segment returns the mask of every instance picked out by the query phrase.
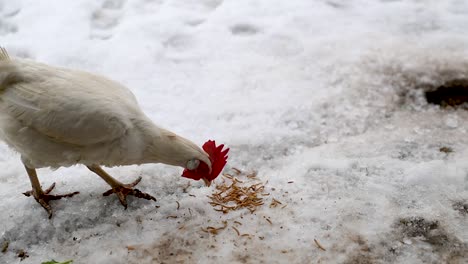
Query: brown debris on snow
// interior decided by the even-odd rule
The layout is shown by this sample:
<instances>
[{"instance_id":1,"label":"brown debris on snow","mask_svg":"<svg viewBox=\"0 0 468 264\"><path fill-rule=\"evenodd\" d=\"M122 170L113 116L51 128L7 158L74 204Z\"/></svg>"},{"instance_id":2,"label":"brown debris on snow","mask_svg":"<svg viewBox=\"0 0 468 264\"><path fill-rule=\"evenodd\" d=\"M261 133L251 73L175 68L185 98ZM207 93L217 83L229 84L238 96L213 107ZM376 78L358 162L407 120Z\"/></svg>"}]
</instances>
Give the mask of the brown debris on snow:
<instances>
[{"instance_id":1,"label":"brown debris on snow","mask_svg":"<svg viewBox=\"0 0 468 264\"><path fill-rule=\"evenodd\" d=\"M210 205L217 211L227 214L232 211L246 209L252 214L267 202L268 197L271 197L271 201L268 208L282 208L286 207L286 204L270 196L270 193L265 191L265 186L269 181L263 182L257 177L257 172L253 172L247 173L237 168L232 168L229 173L224 173L221 182L215 184L215 189L211 195L208 195ZM209 226L200 230L214 235L218 235L220 231L226 229L229 225L238 237L243 237L252 239L253 235L251 234L241 232L240 227L242 223L238 221L231 219L230 224L226 221L222 221L223 227L217 227ZM269 216L263 216L264 220L269 224L274 225ZM271 191L275 191L275 188L271 188ZM260 237L261 241L264 237Z\"/></svg>"},{"instance_id":2,"label":"brown debris on snow","mask_svg":"<svg viewBox=\"0 0 468 264\"><path fill-rule=\"evenodd\" d=\"M218 231L223 230L227 227L227 221L223 221L223 226L221 227L215 227L209 226L205 228L202 228L202 231L216 235L218 234Z\"/></svg>"},{"instance_id":3,"label":"brown debris on snow","mask_svg":"<svg viewBox=\"0 0 468 264\"><path fill-rule=\"evenodd\" d=\"M264 194L265 185L261 182L257 182L260 180L256 177L256 173L247 174L247 179L243 181L229 174L226 173L222 175L224 178L222 183L216 185L216 190L212 195L208 196L211 200L210 204L214 207L215 210L225 213L236 210L243 209L243 208L248 209L251 213L255 212L258 207L264 204L264 200L263 196L270 195L265 193ZM241 175L243 173L238 169L234 170L237 175ZM249 183L253 181L257 183Z\"/></svg>"},{"instance_id":4,"label":"brown debris on snow","mask_svg":"<svg viewBox=\"0 0 468 264\"><path fill-rule=\"evenodd\" d=\"M319 243L317 239L314 239L314 241L318 249L325 251L327 250Z\"/></svg>"}]
</instances>

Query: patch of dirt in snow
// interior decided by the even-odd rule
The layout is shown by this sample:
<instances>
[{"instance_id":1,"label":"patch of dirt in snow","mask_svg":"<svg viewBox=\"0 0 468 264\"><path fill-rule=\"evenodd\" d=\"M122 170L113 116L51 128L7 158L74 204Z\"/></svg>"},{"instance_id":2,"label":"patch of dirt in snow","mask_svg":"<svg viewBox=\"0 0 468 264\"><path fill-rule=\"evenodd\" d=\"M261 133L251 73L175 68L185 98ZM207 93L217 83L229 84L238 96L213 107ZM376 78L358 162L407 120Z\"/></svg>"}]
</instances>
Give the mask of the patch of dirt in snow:
<instances>
[{"instance_id":1,"label":"patch of dirt in snow","mask_svg":"<svg viewBox=\"0 0 468 264\"><path fill-rule=\"evenodd\" d=\"M452 206L454 210L458 211L461 215L466 216L468 215L468 202L466 201L456 201Z\"/></svg>"},{"instance_id":2,"label":"patch of dirt in snow","mask_svg":"<svg viewBox=\"0 0 468 264\"><path fill-rule=\"evenodd\" d=\"M386 52L382 53L377 50L371 51L363 57L361 62L356 70L365 72L367 73L357 75L362 79L355 81L356 87L365 98L374 100L365 100L372 105L396 109L402 107L408 107L413 109L417 109L427 105L428 101L431 103L438 101L443 105L443 100L449 100L445 105L451 105L455 104L454 99L458 103L463 96L468 76L468 62L462 54L466 54L466 51L461 50L427 46L427 47L418 46L411 49L412 45L393 43L396 47L390 48L386 47ZM442 96L444 98L432 98L437 96L433 94L439 87L441 91L450 87L460 88L456 99L445 98L445 92Z\"/></svg>"},{"instance_id":3,"label":"patch of dirt in snow","mask_svg":"<svg viewBox=\"0 0 468 264\"><path fill-rule=\"evenodd\" d=\"M414 216L397 219L392 227L391 231L379 234L372 238L367 239L359 235L348 235L349 242L347 250L347 256L343 263L350 264L385 263L405 263L411 255L416 254L419 260L425 263L462 263L468 256L468 244L459 240L457 237L447 232L440 222L436 220L429 220L419 216ZM337 243L333 249L335 252L344 251Z\"/></svg>"},{"instance_id":4,"label":"patch of dirt in snow","mask_svg":"<svg viewBox=\"0 0 468 264\"><path fill-rule=\"evenodd\" d=\"M429 45L425 46L411 45L407 43L392 42L387 45L383 43L381 47L366 50L352 63L347 67L339 67L339 70L331 71L326 66L323 70L331 73L327 75L329 87L340 87L344 91L331 101L323 103L320 107L322 113L326 115L322 119L321 134L336 138L357 135L381 126L398 111L421 110L428 109L435 106L427 102L433 100L425 95L439 88L459 87L453 99L447 98L445 92L441 101L451 101L444 104L448 105L458 103L465 98L464 94L468 77L468 61L464 55L468 52L459 48L448 49Z\"/></svg>"},{"instance_id":5,"label":"patch of dirt in snow","mask_svg":"<svg viewBox=\"0 0 468 264\"><path fill-rule=\"evenodd\" d=\"M167 232L161 236L161 240L149 245L142 245L132 246L129 252L129 263L162 263L192 263L200 259L209 260L212 262L220 262L227 261L216 254L205 254L209 250L220 251L226 246L230 247L233 252L231 261L242 263L251 263L255 257L248 253L247 248L253 248L260 249L262 246L247 238L240 239L236 242L231 240L226 240L226 236L214 236L209 234L205 234L201 231L195 231L200 227L196 226L186 227L187 230L182 230Z\"/></svg>"},{"instance_id":6,"label":"patch of dirt in snow","mask_svg":"<svg viewBox=\"0 0 468 264\"><path fill-rule=\"evenodd\" d=\"M450 80L438 87L434 87L430 90L425 92L425 96L428 102L434 104L440 105L443 107L454 107L461 106L465 109L467 109L466 104L468 101L468 79L453 79L455 80Z\"/></svg>"},{"instance_id":7,"label":"patch of dirt in snow","mask_svg":"<svg viewBox=\"0 0 468 264\"><path fill-rule=\"evenodd\" d=\"M192 256L193 255L192 250L197 241L196 237L191 236L189 237L184 237L170 232L166 232L161 237L162 239L150 245L134 246L128 246L130 258L129 259L129 263L140 263L143 261L150 261L147 263L185 263L193 261Z\"/></svg>"},{"instance_id":8,"label":"patch of dirt in snow","mask_svg":"<svg viewBox=\"0 0 468 264\"><path fill-rule=\"evenodd\" d=\"M438 220L429 220L419 216L400 218L395 225L395 234L398 240L403 242L406 246L411 246L414 242L414 246L419 246L420 254L423 260L426 258L428 260L437 256L440 262L454 263L468 257L468 244L461 241L455 236L447 231ZM397 253L398 249L393 252ZM436 256L432 255L437 252Z\"/></svg>"}]
</instances>

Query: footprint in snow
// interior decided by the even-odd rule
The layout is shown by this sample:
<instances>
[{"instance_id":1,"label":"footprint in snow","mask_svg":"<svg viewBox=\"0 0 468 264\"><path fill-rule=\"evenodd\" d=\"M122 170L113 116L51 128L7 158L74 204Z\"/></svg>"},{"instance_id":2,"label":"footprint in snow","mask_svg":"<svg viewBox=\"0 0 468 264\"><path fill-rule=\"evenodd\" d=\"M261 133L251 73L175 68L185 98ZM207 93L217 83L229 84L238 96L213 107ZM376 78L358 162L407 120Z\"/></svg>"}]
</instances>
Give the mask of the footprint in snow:
<instances>
[{"instance_id":1,"label":"footprint in snow","mask_svg":"<svg viewBox=\"0 0 468 264\"><path fill-rule=\"evenodd\" d=\"M331 1L326 1L326 4L336 9L342 9L347 8L349 3L343 1L337 0L329 0Z\"/></svg>"},{"instance_id":2,"label":"footprint in snow","mask_svg":"<svg viewBox=\"0 0 468 264\"><path fill-rule=\"evenodd\" d=\"M165 41L163 42L163 46L170 51L178 53L183 52L195 46L195 40L192 36L185 34L177 34L170 37Z\"/></svg>"},{"instance_id":3,"label":"footprint in snow","mask_svg":"<svg viewBox=\"0 0 468 264\"><path fill-rule=\"evenodd\" d=\"M207 11L211 12L215 10L220 6L222 5L223 1L224 0L196 0L192 2L195 3L197 3L201 7Z\"/></svg>"},{"instance_id":4,"label":"footprint in snow","mask_svg":"<svg viewBox=\"0 0 468 264\"><path fill-rule=\"evenodd\" d=\"M194 12L193 13L194 17L188 18L185 19L184 23L189 26L194 27L200 26L201 25L206 22L206 17L213 12L221 6L223 2L223 0L192 0L186 2L186 7L187 7Z\"/></svg>"},{"instance_id":5,"label":"footprint in snow","mask_svg":"<svg viewBox=\"0 0 468 264\"><path fill-rule=\"evenodd\" d=\"M233 35L244 36L248 36L257 34L260 30L256 27L252 25L248 24L237 24L230 27L230 30Z\"/></svg>"},{"instance_id":6,"label":"footprint in snow","mask_svg":"<svg viewBox=\"0 0 468 264\"><path fill-rule=\"evenodd\" d=\"M123 8L125 4L126 0L107 0L103 2L100 8L99 8L92 13L90 22L91 30L90 38L95 39L109 39L113 34L112 29L118 26L122 16Z\"/></svg>"},{"instance_id":7,"label":"footprint in snow","mask_svg":"<svg viewBox=\"0 0 468 264\"><path fill-rule=\"evenodd\" d=\"M203 19L187 19L185 22L185 24L189 26L196 27L204 23L206 21Z\"/></svg>"},{"instance_id":8,"label":"footprint in snow","mask_svg":"<svg viewBox=\"0 0 468 264\"><path fill-rule=\"evenodd\" d=\"M12 21L15 16L21 11L20 5L13 1L13 2L0 1L0 35L6 35L12 33L18 32L18 28L17 24Z\"/></svg>"}]
</instances>

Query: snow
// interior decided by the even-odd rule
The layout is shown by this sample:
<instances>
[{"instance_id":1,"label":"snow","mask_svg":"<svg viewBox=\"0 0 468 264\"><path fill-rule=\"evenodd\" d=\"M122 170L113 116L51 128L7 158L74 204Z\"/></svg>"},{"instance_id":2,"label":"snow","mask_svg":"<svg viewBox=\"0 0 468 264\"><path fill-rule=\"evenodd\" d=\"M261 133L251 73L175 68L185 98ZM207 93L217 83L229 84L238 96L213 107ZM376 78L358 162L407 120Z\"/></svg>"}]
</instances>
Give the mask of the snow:
<instances>
[{"instance_id":1,"label":"snow","mask_svg":"<svg viewBox=\"0 0 468 264\"><path fill-rule=\"evenodd\" d=\"M0 144L0 244L9 241L8 251L0 254L0 263L40 263L44 261L73 259L75 263L435 263L468 263L468 187L467 112L460 109L444 109L427 104L423 96L423 90L457 78L468 78L468 2L459 0L436 1L360 0L138 0L74 1L0 0L0 44L8 49L11 55L30 58L50 64L96 72L121 82L134 92L145 112L157 123L202 144L208 138L227 144L231 149L227 172L233 174L232 166L247 172L256 171L270 195L265 198L266 204L255 212L241 211L223 214L212 209L207 196L214 191L197 182L186 188L190 180L180 177L181 169L159 164L110 168L108 172L125 183L141 175L140 189L155 196L157 203L129 198L129 208L124 211L115 196L102 197L109 186L82 166L52 170L42 169L37 172L44 187L56 182L56 193L80 191L78 196L53 202L54 217L49 221L44 210L32 199L21 195L31 187L17 153ZM222 221L228 221L228 227L215 235L201 231L208 226L222 226ZM235 220L242 223L237 229L253 237L239 237L232 228ZM288 207L268 208L272 198L279 200ZM21 261L17 254L22 249L30 256ZM314 238L327 250L318 249Z\"/></svg>"}]
</instances>

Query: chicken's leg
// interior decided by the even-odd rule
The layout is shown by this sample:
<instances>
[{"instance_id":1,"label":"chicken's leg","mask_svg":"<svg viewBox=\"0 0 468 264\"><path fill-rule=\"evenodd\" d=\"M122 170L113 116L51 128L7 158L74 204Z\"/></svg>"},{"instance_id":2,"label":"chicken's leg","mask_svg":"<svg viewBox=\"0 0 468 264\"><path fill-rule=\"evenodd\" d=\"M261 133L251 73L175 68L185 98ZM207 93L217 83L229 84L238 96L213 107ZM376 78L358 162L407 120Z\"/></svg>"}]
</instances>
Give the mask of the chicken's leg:
<instances>
[{"instance_id":1,"label":"chicken's leg","mask_svg":"<svg viewBox=\"0 0 468 264\"><path fill-rule=\"evenodd\" d=\"M51 207L48 202L52 200L57 200L66 197L71 197L80 192L76 192L60 195L54 195L48 194L56 187L54 182L50 187L43 191L38 179L37 176L36 170L29 168L25 166L27 172L32 186L32 190L24 193L23 194L28 197L32 195L35 199L47 212L50 219L52 216L52 212Z\"/></svg>"},{"instance_id":2,"label":"chicken's leg","mask_svg":"<svg viewBox=\"0 0 468 264\"><path fill-rule=\"evenodd\" d=\"M135 188L132 188L140 182L142 178L140 177L132 183L128 184L124 184L120 182L111 176L107 173L98 165L94 165L90 166L87 166L88 168L99 176L113 188L102 194L105 196L115 193L118 197L121 203L126 209L127 207L126 197L129 195L132 195L139 198L156 201L156 198Z\"/></svg>"}]
</instances>

